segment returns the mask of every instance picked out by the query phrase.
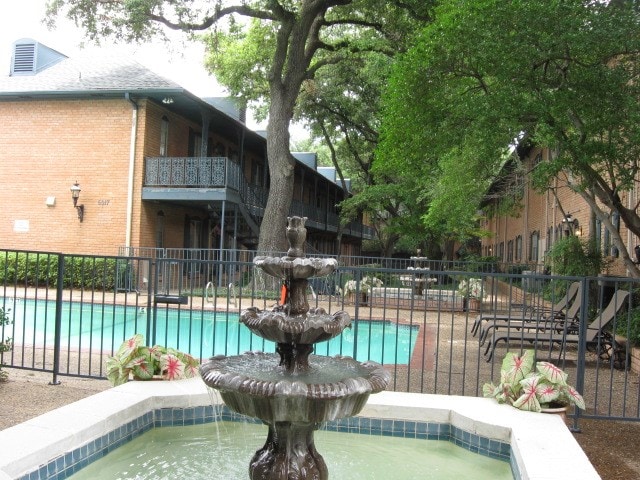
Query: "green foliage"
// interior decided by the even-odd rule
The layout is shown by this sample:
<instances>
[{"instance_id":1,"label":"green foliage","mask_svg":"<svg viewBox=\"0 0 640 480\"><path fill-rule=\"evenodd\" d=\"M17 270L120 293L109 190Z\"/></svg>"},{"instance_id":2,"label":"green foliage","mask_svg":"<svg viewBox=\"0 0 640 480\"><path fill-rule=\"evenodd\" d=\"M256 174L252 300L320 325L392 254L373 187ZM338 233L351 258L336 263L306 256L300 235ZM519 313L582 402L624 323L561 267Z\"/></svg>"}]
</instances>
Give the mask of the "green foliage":
<instances>
[{"instance_id":1,"label":"green foliage","mask_svg":"<svg viewBox=\"0 0 640 480\"><path fill-rule=\"evenodd\" d=\"M37 254L22 252L10 252L0 258L0 282L11 285L31 286L40 286L47 285L53 287L57 286L58 262L60 257L56 255ZM116 273L122 274L123 270L122 264L117 268L117 260L113 258L79 257L67 256L65 260L63 282L63 288L83 288L107 291L114 291L116 284Z\"/></svg>"},{"instance_id":2,"label":"green foliage","mask_svg":"<svg viewBox=\"0 0 640 480\"><path fill-rule=\"evenodd\" d=\"M640 308L634 308L629 314L629 316L623 318L628 318L628 322L624 321L618 321L616 329L616 333L627 338L631 345L636 346L640 346Z\"/></svg>"},{"instance_id":3,"label":"green foliage","mask_svg":"<svg viewBox=\"0 0 640 480\"><path fill-rule=\"evenodd\" d=\"M2 307L0 307L0 332L4 333L4 327L12 323L10 319L8 314L9 310L6 310ZM13 347L12 338L10 337L4 337L4 334L0 339L0 354L10 351ZM0 381L7 381L8 373L2 369L2 365L0 362Z\"/></svg>"},{"instance_id":4,"label":"green foliage","mask_svg":"<svg viewBox=\"0 0 640 480\"><path fill-rule=\"evenodd\" d=\"M474 272L497 272L499 259L494 256L480 256L472 254L464 256L460 264L456 264L455 268L463 271Z\"/></svg>"},{"instance_id":5,"label":"green foliage","mask_svg":"<svg viewBox=\"0 0 640 480\"><path fill-rule=\"evenodd\" d=\"M253 101L256 108L256 118L263 121L267 114L265 101L269 98L269 86L268 79L275 52L276 23L252 19L245 25L231 19L227 31L217 29L200 37L205 44L208 52L205 62L206 68L215 74L217 80L227 88L232 96Z\"/></svg>"},{"instance_id":6,"label":"green foliage","mask_svg":"<svg viewBox=\"0 0 640 480\"><path fill-rule=\"evenodd\" d=\"M550 179L562 172L570 172L574 189L589 192L606 204L623 206L615 200L618 191L630 189L639 172L640 139L640 83L636 81L637 59L640 52L639 19L632 2L587 2L576 0L544 2L517 0L443 0L436 11L435 22L426 27L413 46L396 64L385 95L383 128L374 168L380 172L397 172L401 182L408 178L420 179L423 198L431 200L425 218L426 224L461 234L474 226L474 214L486 190L503 166L515 139L525 137L530 145L555 148L559 153L549 162L543 162L534 172L539 185L546 187ZM639 218L636 211L625 211L621 218L633 218L626 225L636 233ZM510 205L517 206L516 195Z\"/></svg>"},{"instance_id":7,"label":"green foliage","mask_svg":"<svg viewBox=\"0 0 640 480\"><path fill-rule=\"evenodd\" d=\"M489 383L483 385L483 396L497 399L499 403L505 403L522 410L539 412L544 408L550 408L556 405L565 406L574 405L582 410L586 408L584 400L580 393L573 387L567 384L567 374L550 362L535 362L535 350L525 350L521 356L509 351L503 360L500 375L500 383L496 385Z\"/></svg>"},{"instance_id":8,"label":"green foliage","mask_svg":"<svg viewBox=\"0 0 640 480\"><path fill-rule=\"evenodd\" d=\"M582 240L578 237L572 235L559 240L551 247L547 253L545 261L546 265L551 269L552 274L564 276L598 276L605 268L607 263L601 252L596 246L594 240Z\"/></svg>"},{"instance_id":9,"label":"green foliage","mask_svg":"<svg viewBox=\"0 0 640 480\"><path fill-rule=\"evenodd\" d=\"M190 378L198 375L199 361L190 355L172 348L157 345L150 347L144 345L144 339L141 334L137 334L129 339L125 340L114 355L107 358L106 364L107 378L113 386L120 385L129 381L131 377L141 380L149 380L160 374L164 380L175 380L183 378Z\"/></svg>"}]
</instances>

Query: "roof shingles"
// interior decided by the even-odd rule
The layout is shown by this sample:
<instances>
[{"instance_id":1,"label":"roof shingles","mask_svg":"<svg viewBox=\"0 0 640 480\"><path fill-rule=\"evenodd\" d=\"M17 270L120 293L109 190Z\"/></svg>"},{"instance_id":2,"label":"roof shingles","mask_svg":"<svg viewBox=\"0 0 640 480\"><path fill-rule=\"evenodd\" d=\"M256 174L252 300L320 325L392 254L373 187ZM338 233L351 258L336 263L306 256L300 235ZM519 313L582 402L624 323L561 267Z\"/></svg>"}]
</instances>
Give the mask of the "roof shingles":
<instances>
[{"instance_id":1,"label":"roof shingles","mask_svg":"<svg viewBox=\"0 0 640 480\"><path fill-rule=\"evenodd\" d=\"M184 91L181 86L157 74L138 63L130 59L119 57L100 57L87 55L74 58L68 58L34 75L0 76L0 95L6 95L14 93L45 92L58 93L73 92L128 91L145 90L163 90Z\"/></svg>"}]
</instances>

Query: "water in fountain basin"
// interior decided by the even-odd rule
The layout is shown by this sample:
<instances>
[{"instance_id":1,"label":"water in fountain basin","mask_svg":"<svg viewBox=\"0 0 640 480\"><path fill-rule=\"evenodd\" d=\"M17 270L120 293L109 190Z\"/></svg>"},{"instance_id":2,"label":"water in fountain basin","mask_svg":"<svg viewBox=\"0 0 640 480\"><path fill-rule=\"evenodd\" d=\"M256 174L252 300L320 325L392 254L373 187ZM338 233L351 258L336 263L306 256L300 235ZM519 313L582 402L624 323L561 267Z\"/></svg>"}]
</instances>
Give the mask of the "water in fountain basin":
<instances>
[{"instance_id":1,"label":"water in fountain basin","mask_svg":"<svg viewBox=\"0 0 640 480\"><path fill-rule=\"evenodd\" d=\"M270 355L226 357L224 364L226 374L249 375L252 379L261 381L276 382L285 379L304 382L308 384L321 383L333 383L360 376L368 376L369 371L360 364L355 362L349 362L339 358L310 355L309 359L310 367L308 372L300 373L293 376L285 376L283 368L278 366L279 358L275 353Z\"/></svg>"},{"instance_id":2,"label":"water in fountain basin","mask_svg":"<svg viewBox=\"0 0 640 480\"><path fill-rule=\"evenodd\" d=\"M256 449L264 444L265 426L232 422L220 422L219 430L207 425L156 428L142 435L71 476L69 480L147 480L170 479L210 480L240 480L248 478L247 463ZM324 458L331 471L331 480L370 480L449 479L500 480L513 478L508 463L470 452L447 441L426 440L321 431L316 433L316 444L321 446Z\"/></svg>"}]
</instances>

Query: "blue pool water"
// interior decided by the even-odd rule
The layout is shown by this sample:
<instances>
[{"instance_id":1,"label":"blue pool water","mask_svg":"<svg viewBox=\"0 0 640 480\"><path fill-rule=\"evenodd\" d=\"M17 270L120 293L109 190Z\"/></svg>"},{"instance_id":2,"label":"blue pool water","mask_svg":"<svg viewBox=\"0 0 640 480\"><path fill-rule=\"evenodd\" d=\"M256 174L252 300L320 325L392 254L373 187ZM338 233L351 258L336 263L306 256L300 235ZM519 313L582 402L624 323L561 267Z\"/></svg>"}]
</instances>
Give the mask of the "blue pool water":
<instances>
[{"instance_id":1,"label":"blue pool water","mask_svg":"<svg viewBox=\"0 0 640 480\"><path fill-rule=\"evenodd\" d=\"M214 355L235 355L251 350L275 352L275 344L253 334L239 322L237 314L212 310L195 310L159 307L154 320L153 310L144 307L64 302L62 306L61 325L61 342L64 350L116 350L124 339L141 332L149 342L179 349L199 358L207 358ZM352 321L352 329L346 329L341 336L316 345L315 353L319 355L343 355L353 357L360 361L372 360L383 364L409 364L418 332L418 326L399 325L386 321ZM11 336L16 344L44 346L53 346L55 335L55 302L49 301L24 300L4 303L14 324L5 326L2 338Z\"/></svg>"}]
</instances>

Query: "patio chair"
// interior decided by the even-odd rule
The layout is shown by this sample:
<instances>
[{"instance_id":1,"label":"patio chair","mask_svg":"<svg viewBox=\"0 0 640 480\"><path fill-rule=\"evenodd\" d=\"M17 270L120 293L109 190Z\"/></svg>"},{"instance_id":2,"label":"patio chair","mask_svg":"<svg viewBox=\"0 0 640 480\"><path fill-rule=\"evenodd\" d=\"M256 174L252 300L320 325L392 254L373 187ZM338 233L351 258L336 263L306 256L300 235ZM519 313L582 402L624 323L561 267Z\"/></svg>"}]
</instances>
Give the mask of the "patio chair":
<instances>
[{"instance_id":1,"label":"patio chair","mask_svg":"<svg viewBox=\"0 0 640 480\"><path fill-rule=\"evenodd\" d=\"M499 318L489 318L484 320L481 324L479 338L481 347L485 342L487 337L498 329L516 329L514 330L526 329L542 330L550 328L561 331L567 327L567 323L577 325L582 301L582 295L579 288L567 310L563 311L548 310L547 313L542 313L535 316L524 318L520 317L510 318L507 316Z\"/></svg>"},{"instance_id":2,"label":"patio chair","mask_svg":"<svg viewBox=\"0 0 640 480\"><path fill-rule=\"evenodd\" d=\"M536 347L541 344L547 344L550 348L554 345L559 345L562 352L567 344L578 344L581 340L576 328L580 325L570 322L565 322L561 331L556 328L536 328L532 326L524 329L521 323L517 333L511 329L503 330L494 329L492 337L485 350L484 354L487 362L491 361L496 347L501 341L508 342L533 343ZM587 327L586 342L589 348L595 348L600 357L608 356L615 346L612 335L605 331L626 304L629 296L629 291L620 289L616 291L608 304Z\"/></svg>"},{"instance_id":3,"label":"patio chair","mask_svg":"<svg viewBox=\"0 0 640 480\"><path fill-rule=\"evenodd\" d=\"M515 321L539 323L546 322L551 319L565 318L568 309L575 305L579 306L577 310L571 313L570 318L575 317L579 311L580 299L576 297L580 288L581 282L574 282L569 285L564 296L557 302L551 306L539 305L527 307L520 312L518 316L514 315L482 314L477 316L472 327L471 332L474 336L478 333L482 345L487 335L487 326L491 331L491 326L514 322Z\"/></svg>"}]
</instances>

